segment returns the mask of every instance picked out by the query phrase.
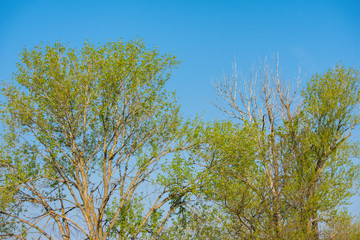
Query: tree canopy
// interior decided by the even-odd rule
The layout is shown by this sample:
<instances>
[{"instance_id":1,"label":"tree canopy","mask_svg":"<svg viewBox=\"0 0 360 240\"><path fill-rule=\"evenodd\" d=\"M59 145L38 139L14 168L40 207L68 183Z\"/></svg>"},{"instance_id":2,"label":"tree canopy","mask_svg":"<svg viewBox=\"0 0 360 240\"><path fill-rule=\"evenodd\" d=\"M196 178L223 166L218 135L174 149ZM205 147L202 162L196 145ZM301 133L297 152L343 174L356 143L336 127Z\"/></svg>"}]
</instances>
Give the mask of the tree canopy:
<instances>
[{"instance_id":1,"label":"tree canopy","mask_svg":"<svg viewBox=\"0 0 360 240\"><path fill-rule=\"evenodd\" d=\"M169 54L161 55L157 49L147 49L142 41L112 42L97 47L86 42L81 49L67 47L60 43L27 49L22 52L18 70L14 75L14 81L3 88L3 93L7 100L2 107L2 116L5 132L2 136L0 167L1 204L0 208L2 236L24 239L30 237L39 236L51 239L61 238L66 239L76 238L99 239L117 238L124 239L140 237L156 238L178 205L176 200L180 200L192 185L191 179L175 182L183 173L172 170L158 172L170 165L184 166L186 162L178 154L190 148L191 125L182 119L172 93L166 91L163 86L170 76L170 70L178 65L176 58Z\"/></svg>"},{"instance_id":2,"label":"tree canopy","mask_svg":"<svg viewBox=\"0 0 360 240\"><path fill-rule=\"evenodd\" d=\"M274 67L266 63L248 77L239 74L235 71L231 78L225 77L215 85L220 99L214 105L230 116L229 120L212 123L204 132L204 150L199 153L199 157L207 167L206 177L202 179L202 183L199 188L201 206L195 214L189 213L188 218L195 223L188 232L192 237L195 231L198 239L322 239L333 230L333 219L350 219L341 209L354 193L354 184L359 178L359 166L354 164L353 158L358 156L358 144L349 137L359 124L360 83L359 71L339 65L323 74L318 74L309 79L301 92L298 86L286 85L276 60ZM348 234L343 238L356 239L355 235Z\"/></svg>"},{"instance_id":3,"label":"tree canopy","mask_svg":"<svg viewBox=\"0 0 360 240\"><path fill-rule=\"evenodd\" d=\"M286 84L277 60L274 66L266 63L248 76L238 74L235 67L232 77L224 77L215 85L219 100L214 106L230 117L223 121L205 122L199 119L187 120L182 117L173 92L168 92L164 86L172 71L180 62L171 54L160 54L159 49L148 49L141 40L125 42L120 40L96 46L87 42L79 49L56 43L23 50L12 82L4 84L2 93L6 100L1 105L2 132L0 151L0 238L23 239L37 238L55 239L276 239L357 239L360 232L348 230L359 225L343 208L353 194L355 180L359 180L359 166L352 160L358 156L358 145L351 136L360 122L360 72L340 64L324 73L313 75L301 89L300 81L295 87L292 80Z\"/></svg>"}]
</instances>

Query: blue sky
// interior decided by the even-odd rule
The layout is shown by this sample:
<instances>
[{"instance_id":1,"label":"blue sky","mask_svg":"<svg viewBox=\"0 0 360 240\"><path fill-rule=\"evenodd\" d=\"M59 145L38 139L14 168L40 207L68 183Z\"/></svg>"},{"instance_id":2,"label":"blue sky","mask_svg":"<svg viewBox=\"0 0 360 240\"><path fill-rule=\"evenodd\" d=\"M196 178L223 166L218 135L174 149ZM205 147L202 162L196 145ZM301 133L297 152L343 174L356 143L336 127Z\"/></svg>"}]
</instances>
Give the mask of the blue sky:
<instances>
[{"instance_id":1,"label":"blue sky","mask_svg":"<svg viewBox=\"0 0 360 240\"><path fill-rule=\"evenodd\" d=\"M204 112L205 119L214 119L222 115L208 102L215 99L215 92L211 83L226 73L231 73L231 67L235 57L239 69L245 73L261 59L280 53L280 67L284 68L289 77L295 76L300 66L306 79L316 72L322 72L342 61L344 65L360 68L360 1L355 0L321 1L259 1L255 0L231 1L194 1L181 0L175 1L143 1L137 0L133 1L49 0L21 1L17 0L0 0L0 81L7 81L11 79L11 73L15 71L19 52L25 47L31 47L40 43L60 41L75 46L81 46L85 39L95 43L103 43L109 40L114 41L120 38L126 41L138 37L143 38L149 47L158 47L163 54L170 52L178 56L182 62L167 85L169 89L176 90L184 114L191 117ZM353 204L351 211L360 212L359 204Z\"/></svg>"}]
</instances>

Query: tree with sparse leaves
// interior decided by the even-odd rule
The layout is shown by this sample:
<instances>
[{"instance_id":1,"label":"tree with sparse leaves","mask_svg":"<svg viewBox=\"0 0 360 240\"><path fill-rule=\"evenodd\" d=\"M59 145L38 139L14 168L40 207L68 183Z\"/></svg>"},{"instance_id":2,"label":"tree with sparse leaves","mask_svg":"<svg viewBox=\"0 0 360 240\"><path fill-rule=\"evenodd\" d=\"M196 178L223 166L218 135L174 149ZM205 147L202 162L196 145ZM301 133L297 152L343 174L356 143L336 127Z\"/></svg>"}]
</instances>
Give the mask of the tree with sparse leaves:
<instances>
[{"instance_id":1,"label":"tree with sparse leaves","mask_svg":"<svg viewBox=\"0 0 360 240\"><path fill-rule=\"evenodd\" d=\"M265 64L247 77L237 73L236 68L232 78L225 78L215 85L220 97L215 106L230 116L232 121L218 122L209 127L204 133L204 140L207 144L200 157L208 168L207 177L203 178L200 193L203 197L204 210L188 217L200 221L196 226L204 226L200 229L192 227L189 233L196 231L198 235L207 238L217 234L222 229L221 239L319 239L323 237L319 227L327 224L332 218L336 218L339 207L346 203L352 193L354 181L359 177L359 168L351 160L358 155L358 145L349 137L360 122L360 78L359 71L339 65L323 74L314 75L307 83L299 96L299 86L286 86L278 65L275 60L275 67ZM217 212L212 218L204 218L204 213Z\"/></svg>"}]
</instances>

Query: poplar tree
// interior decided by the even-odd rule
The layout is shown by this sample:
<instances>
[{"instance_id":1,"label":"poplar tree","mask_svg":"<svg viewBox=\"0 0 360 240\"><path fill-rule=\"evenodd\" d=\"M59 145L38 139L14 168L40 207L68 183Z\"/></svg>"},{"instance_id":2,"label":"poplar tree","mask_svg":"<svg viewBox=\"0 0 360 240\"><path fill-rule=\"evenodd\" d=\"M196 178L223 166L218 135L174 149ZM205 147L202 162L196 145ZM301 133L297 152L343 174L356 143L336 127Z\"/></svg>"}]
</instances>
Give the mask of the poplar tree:
<instances>
[{"instance_id":1,"label":"poplar tree","mask_svg":"<svg viewBox=\"0 0 360 240\"><path fill-rule=\"evenodd\" d=\"M208 168L207 178L203 181L202 192L204 207L194 218L199 220L197 234L206 238L222 229L222 239L321 239L320 223L324 226L337 216L337 211L346 204L352 194L354 181L359 178L359 167L354 164L353 159L358 156L358 146L351 136L360 121L360 78L359 71L339 65L322 74L316 74L308 80L304 88L300 91L300 81L293 80L286 85L277 60L274 67L266 63L246 76L238 74L235 67L232 77L225 77L216 84L219 100L214 105L231 118L227 121L215 123L205 131L204 138L207 145L201 156ZM203 215L210 212L214 214L210 221Z\"/></svg>"},{"instance_id":2,"label":"poplar tree","mask_svg":"<svg viewBox=\"0 0 360 240\"><path fill-rule=\"evenodd\" d=\"M3 132L1 140L0 177L0 231L2 237L21 239L36 237L50 239L129 239L142 238L155 239L165 227L167 221L184 201L185 196L195 182L182 171L189 165L180 153L191 148L189 138L192 132L189 122L183 121L173 94L163 88L170 75L170 71L180 63L170 54L161 55L157 49L148 49L141 40L125 42L119 41L97 46L86 42L81 49L71 48L60 43L53 45L42 45L22 51L13 81L4 86L2 92L6 99L2 106Z\"/></svg>"}]
</instances>

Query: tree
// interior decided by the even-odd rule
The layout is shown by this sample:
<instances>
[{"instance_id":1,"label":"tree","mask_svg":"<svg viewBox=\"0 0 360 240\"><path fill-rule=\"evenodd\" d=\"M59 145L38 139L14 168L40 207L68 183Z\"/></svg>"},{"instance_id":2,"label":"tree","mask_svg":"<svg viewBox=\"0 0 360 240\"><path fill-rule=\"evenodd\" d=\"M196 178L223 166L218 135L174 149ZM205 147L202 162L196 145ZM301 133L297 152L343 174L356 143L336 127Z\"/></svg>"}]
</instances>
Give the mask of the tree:
<instances>
[{"instance_id":1,"label":"tree","mask_svg":"<svg viewBox=\"0 0 360 240\"><path fill-rule=\"evenodd\" d=\"M360 238L360 222L358 218L355 218L349 214L345 211L340 211L335 217L329 218L329 219L320 230L321 235L322 239L331 240L335 239L340 240L355 240Z\"/></svg>"},{"instance_id":2,"label":"tree","mask_svg":"<svg viewBox=\"0 0 360 240\"><path fill-rule=\"evenodd\" d=\"M1 194L0 217L1 236L19 239L36 236L49 239L61 238L66 239L78 238L95 240L115 238L119 239L156 238L164 228L167 221L183 202L186 195L196 181L178 170L188 168L190 163L180 154L191 148L190 139L194 131L189 122L184 122L174 101L174 95L163 88L170 75L170 70L179 64L173 55L160 55L159 51L147 49L141 40L126 42L118 41L96 47L86 42L81 50L67 47L58 42L54 46L38 46L31 50L25 49L21 54L18 70L14 75L14 82L5 86L2 91L7 100L2 106L2 116L5 132L2 136L0 167L0 188Z\"/></svg>"},{"instance_id":3,"label":"tree","mask_svg":"<svg viewBox=\"0 0 360 240\"><path fill-rule=\"evenodd\" d=\"M354 180L358 178L359 167L353 164L352 158L358 156L358 145L351 141L350 137L355 127L359 125L360 81L359 71L339 65L321 75L315 74L308 83L302 93L304 100L302 109L296 121L288 124L288 133L286 138L292 148L291 157L287 153L285 156L290 158L294 164L292 177L296 180L297 187L295 192L291 193L290 204L297 212L300 228L302 233L315 239L319 239L319 223L329 220L327 214L331 213L333 218L338 207L345 203L351 194Z\"/></svg>"},{"instance_id":4,"label":"tree","mask_svg":"<svg viewBox=\"0 0 360 240\"><path fill-rule=\"evenodd\" d=\"M357 145L351 141L350 137L353 130L359 123L360 84L359 72L339 65L325 73L313 76L298 96L300 82L294 87L286 86L279 69L278 60L275 59L275 68L266 63L257 72L252 71L249 77L239 76L235 68L231 79L226 77L215 85L221 99L214 105L237 121L217 122L205 132L207 147L202 156L209 170L207 180L202 183L204 197L208 205L223 209L222 214L229 216L221 222L227 231L224 235L242 239L320 239L319 224L327 221L336 215L338 207L346 203L350 196L354 180L358 177L358 167L353 164L352 158L357 155ZM244 84L242 89L240 82Z\"/></svg>"}]
</instances>

